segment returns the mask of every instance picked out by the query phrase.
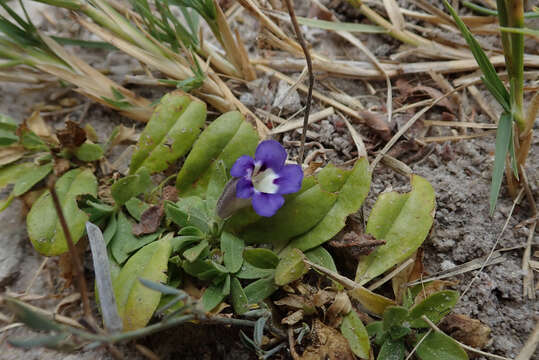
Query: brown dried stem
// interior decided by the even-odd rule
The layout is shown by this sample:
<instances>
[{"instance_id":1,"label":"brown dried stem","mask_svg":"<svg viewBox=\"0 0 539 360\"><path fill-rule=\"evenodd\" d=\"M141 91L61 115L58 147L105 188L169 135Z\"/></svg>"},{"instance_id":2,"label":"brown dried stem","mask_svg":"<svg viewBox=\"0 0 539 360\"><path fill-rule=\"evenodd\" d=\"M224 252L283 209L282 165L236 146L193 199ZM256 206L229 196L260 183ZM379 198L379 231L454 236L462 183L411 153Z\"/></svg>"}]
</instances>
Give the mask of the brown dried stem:
<instances>
[{"instance_id":1,"label":"brown dried stem","mask_svg":"<svg viewBox=\"0 0 539 360\"><path fill-rule=\"evenodd\" d=\"M76 280L78 289L81 295L82 303L83 303L84 317L87 321L90 320L90 323L93 324L91 311L86 282L84 275L84 271L77 249L76 249L69 230L55 187L56 179L52 178L48 185L51 195L54 207L60 222L67 243Z\"/></svg>"},{"instance_id":2,"label":"brown dried stem","mask_svg":"<svg viewBox=\"0 0 539 360\"><path fill-rule=\"evenodd\" d=\"M285 0L286 5L298 40L304 53L307 64L308 71L309 77L309 85L307 97L307 102L305 108L304 116L303 129L301 137L301 145L299 155L299 159L298 163L301 164L303 163L304 152L304 148L306 137L311 104L312 100L312 95L314 83L314 76L311 56L308 48L303 36L292 5L290 0Z\"/></svg>"}]
</instances>

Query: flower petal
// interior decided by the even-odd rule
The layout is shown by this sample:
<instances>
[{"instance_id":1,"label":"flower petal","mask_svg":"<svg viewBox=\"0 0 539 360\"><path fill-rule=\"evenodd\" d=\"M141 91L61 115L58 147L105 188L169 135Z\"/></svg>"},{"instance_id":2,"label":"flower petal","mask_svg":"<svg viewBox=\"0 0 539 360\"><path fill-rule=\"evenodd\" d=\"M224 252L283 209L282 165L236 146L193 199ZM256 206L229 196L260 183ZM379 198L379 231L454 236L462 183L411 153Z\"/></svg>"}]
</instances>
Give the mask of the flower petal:
<instances>
[{"instance_id":1,"label":"flower petal","mask_svg":"<svg viewBox=\"0 0 539 360\"><path fill-rule=\"evenodd\" d=\"M294 193L300 190L302 182L303 177L303 173L302 169L300 165L285 165L278 174L279 177L273 181L278 187L277 194L287 194Z\"/></svg>"},{"instance_id":2,"label":"flower petal","mask_svg":"<svg viewBox=\"0 0 539 360\"><path fill-rule=\"evenodd\" d=\"M236 186L236 197L241 198L250 198L254 193L254 187L252 182L251 181L244 178L239 178L239 179Z\"/></svg>"},{"instance_id":3,"label":"flower petal","mask_svg":"<svg viewBox=\"0 0 539 360\"><path fill-rule=\"evenodd\" d=\"M267 140L260 143L257 148L255 154L255 161L262 163L262 171L266 168L270 168L274 170L274 172L279 172L284 165L287 157L287 154L283 146L278 142L274 140Z\"/></svg>"},{"instance_id":4,"label":"flower petal","mask_svg":"<svg viewBox=\"0 0 539 360\"><path fill-rule=\"evenodd\" d=\"M252 199L252 204L255 211L258 215L266 217L270 217L274 215L277 211L284 203L284 199L282 195L276 194L270 194L258 192L255 192Z\"/></svg>"},{"instance_id":5,"label":"flower petal","mask_svg":"<svg viewBox=\"0 0 539 360\"><path fill-rule=\"evenodd\" d=\"M249 175L249 170L251 170L251 173L254 166L254 162L253 158L247 155L243 155L236 160L230 171L231 176L236 177L243 177Z\"/></svg>"}]
</instances>

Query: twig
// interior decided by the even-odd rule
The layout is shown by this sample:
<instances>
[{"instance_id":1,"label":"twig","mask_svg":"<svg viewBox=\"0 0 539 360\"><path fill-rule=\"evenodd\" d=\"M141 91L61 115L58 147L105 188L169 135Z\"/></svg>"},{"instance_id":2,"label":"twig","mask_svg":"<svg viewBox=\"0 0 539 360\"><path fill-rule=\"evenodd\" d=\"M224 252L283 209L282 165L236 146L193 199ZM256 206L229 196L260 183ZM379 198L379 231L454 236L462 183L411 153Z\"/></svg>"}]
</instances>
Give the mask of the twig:
<instances>
[{"instance_id":1,"label":"twig","mask_svg":"<svg viewBox=\"0 0 539 360\"><path fill-rule=\"evenodd\" d=\"M404 262L388 274L378 281L367 287L367 289L372 291L376 289L391 279L403 270L409 265L413 263L415 259L411 258L410 258Z\"/></svg>"},{"instance_id":2,"label":"twig","mask_svg":"<svg viewBox=\"0 0 539 360\"><path fill-rule=\"evenodd\" d=\"M294 329L291 327L289 327L288 330L288 338L290 353L293 359L295 360L299 360L300 358L297 353L295 349Z\"/></svg>"},{"instance_id":3,"label":"twig","mask_svg":"<svg viewBox=\"0 0 539 360\"><path fill-rule=\"evenodd\" d=\"M416 351L417 349L421 344L427 337L432 331L432 329L429 329L427 332L421 339L414 347L410 353L408 355L405 360L409 360L413 355Z\"/></svg>"},{"instance_id":4,"label":"twig","mask_svg":"<svg viewBox=\"0 0 539 360\"><path fill-rule=\"evenodd\" d=\"M311 105L312 99L312 95L314 83L314 76L311 56L308 48L303 37L299 24L295 15L294 9L291 3L291 0L285 0L286 5L298 40L301 46L304 53L309 75L309 86L306 106L305 110L304 117L303 129L301 139L301 145L299 153L299 159L298 163L302 165L304 154L304 147L306 136Z\"/></svg>"},{"instance_id":5,"label":"twig","mask_svg":"<svg viewBox=\"0 0 539 360\"><path fill-rule=\"evenodd\" d=\"M86 282L84 276L84 270L77 251L74 244L65 218L63 212L55 187L56 179L52 178L48 185L54 206L62 228L68 247L75 276L77 280L77 285L78 289L81 294L84 312L84 317L88 320L93 319L90 306Z\"/></svg>"},{"instance_id":6,"label":"twig","mask_svg":"<svg viewBox=\"0 0 539 360\"><path fill-rule=\"evenodd\" d=\"M503 360L509 360L511 359L505 357L485 352L482 351L462 343L454 339L453 340L457 343L463 348L471 352L477 353L478 354L496 359ZM426 315L422 315L421 318L430 326L432 331L433 330L439 333L446 334L436 326Z\"/></svg>"}]
</instances>

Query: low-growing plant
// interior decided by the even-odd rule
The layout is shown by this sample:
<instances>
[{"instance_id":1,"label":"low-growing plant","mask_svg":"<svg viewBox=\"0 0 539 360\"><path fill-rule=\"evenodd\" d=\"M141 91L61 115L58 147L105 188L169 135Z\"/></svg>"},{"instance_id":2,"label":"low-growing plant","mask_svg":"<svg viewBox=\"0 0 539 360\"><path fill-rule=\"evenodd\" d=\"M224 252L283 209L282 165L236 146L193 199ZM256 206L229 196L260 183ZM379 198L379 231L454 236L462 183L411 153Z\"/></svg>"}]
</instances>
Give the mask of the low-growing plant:
<instances>
[{"instance_id":1,"label":"low-growing plant","mask_svg":"<svg viewBox=\"0 0 539 360\"><path fill-rule=\"evenodd\" d=\"M74 243L84 236L87 220L97 224L103 229L102 243L107 253L115 301L124 334L146 334L170 325L178 317L185 321L194 318L201 319L211 311L219 313L225 303L231 304L235 317L246 316L277 291L297 282L311 269L337 272L331 254L321 246L344 228L348 216L358 211L369 190L371 176L366 158L360 159L349 169L328 165L307 176L299 165L288 163L285 149L275 140L261 141L255 130L238 111L225 113L205 127L206 105L176 91L163 97L139 138L126 176L100 181L104 185L97 189L96 170L90 163L101 160L106 145L87 142L82 129L70 123L70 134L80 133L80 140L69 148L65 142L68 137L49 133L43 138L28 129L36 128L33 121L18 127L7 118L3 118L3 151L16 148L22 150L22 156L33 160L0 167L0 185L15 184L10 199L29 191L52 171L59 171L59 161L69 161L55 186ZM386 349L422 335L417 329L424 328L420 315L426 315L435 324L451 307L454 292L440 293L413 307L396 307L393 300L365 289L362 285L410 257L424 241L432 224L435 210L435 196L432 186L423 178L413 174L411 179L412 191L402 194L391 192L382 194L371 211L365 231L386 243L360 259L355 282L350 285L335 281L332 287L345 293L371 314L384 317L384 326L377 330L376 343ZM45 191L34 202L27 217L28 235L37 251L46 256L59 255L67 251L67 243L59 220L56 216L49 191ZM366 329L353 309L343 315L340 330L357 356L368 356L370 347ZM267 357L278 350L264 350L259 337L267 319L255 321L255 338L242 337L260 356ZM192 299L187 307L181 287L188 282L204 289L200 301ZM152 177L165 171L169 173L183 157L178 173L155 186ZM51 340L47 344L63 344L69 330ZM445 341L429 333L421 350L433 341ZM153 325L147 325L154 316L166 318ZM19 314L25 306L12 301ZM93 342L106 343L105 339L95 338ZM175 177L175 187L166 185ZM130 338L117 335L114 341Z\"/></svg>"}]
</instances>

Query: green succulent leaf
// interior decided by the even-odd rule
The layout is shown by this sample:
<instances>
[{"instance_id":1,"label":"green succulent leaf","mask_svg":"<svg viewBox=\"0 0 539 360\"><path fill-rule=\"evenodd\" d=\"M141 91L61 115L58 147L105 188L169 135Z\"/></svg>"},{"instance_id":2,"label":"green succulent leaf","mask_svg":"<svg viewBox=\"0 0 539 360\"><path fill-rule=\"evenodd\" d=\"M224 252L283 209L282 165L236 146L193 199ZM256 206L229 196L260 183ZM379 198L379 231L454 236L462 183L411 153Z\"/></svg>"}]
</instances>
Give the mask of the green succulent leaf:
<instances>
[{"instance_id":1,"label":"green succulent leaf","mask_svg":"<svg viewBox=\"0 0 539 360\"><path fill-rule=\"evenodd\" d=\"M208 233L210 230L209 224L212 221L206 213L206 209L203 200L198 197L193 196L180 199L177 203L165 202L165 216L176 224L181 227L185 227L189 226L196 227L204 233Z\"/></svg>"},{"instance_id":2,"label":"green succulent leaf","mask_svg":"<svg viewBox=\"0 0 539 360\"><path fill-rule=\"evenodd\" d=\"M95 144L87 141L74 150L75 157L81 161L87 162L91 162L99 160L103 157L104 153L103 147L101 145Z\"/></svg>"},{"instance_id":3,"label":"green succulent leaf","mask_svg":"<svg viewBox=\"0 0 539 360\"><path fill-rule=\"evenodd\" d=\"M248 248L243 252L243 256L248 263L257 268L264 269L275 269L278 265L280 260L278 256L274 252L269 249L263 248Z\"/></svg>"},{"instance_id":4,"label":"green succulent leaf","mask_svg":"<svg viewBox=\"0 0 539 360\"><path fill-rule=\"evenodd\" d=\"M10 184L15 184L19 178L25 175L26 173L34 171L37 166L31 162L24 162L26 163L12 164L8 165L0 168L0 190Z\"/></svg>"},{"instance_id":5,"label":"green succulent leaf","mask_svg":"<svg viewBox=\"0 0 539 360\"><path fill-rule=\"evenodd\" d=\"M383 194L379 198L371 211L367 225L366 232L372 235L377 239L383 239L387 242L375 250L370 254L360 260L356 274L356 282L364 284L412 255L423 242L428 234L433 222L435 210L435 195L434 190L428 181L418 175L412 175L411 181L412 187L411 192L402 194L391 192Z\"/></svg>"},{"instance_id":6,"label":"green succulent leaf","mask_svg":"<svg viewBox=\"0 0 539 360\"><path fill-rule=\"evenodd\" d=\"M300 279L307 270L308 270L304 262L304 254L298 249L292 249L287 255L280 260L275 271L275 284L279 286L283 286L287 284L296 280Z\"/></svg>"},{"instance_id":7,"label":"green succulent leaf","mask_svg":"<svg viewBox=\"0 0 539 360\"><path fill-rule=\"evenodd\" d=\"M127 201L136 196L147 191L152 184L150 175L146 168L144 168L136 174L127 176L120 179L115 182L111 187L111 194L118 206L124 205Z\"/></svg>"},{"instance_id":8,"label":"green succulent leaf","mask_svg":"<svg viewBox=\"0 0 539 360\"><path fill-rule=\"evenodd\" d=\"M202 240L201 242L194 246L188 249L183 252L183 257L185 257L189 262L193 262L198 259L202 257L201 256L206 249L208 249L209 245L208 241L206 240Z\"/></svg>"},{"instance_id":9,"label":"green succulent leaf","mask_svg":"<svg viewBox=\"0 0 539 360\"><path fill-rule=\"evenodd\" d=\"M384 312L383 319L383 327L384 331L388 331L397 326L402 326L405 321L407 320L408 316L408 311L406 308L399 306L391 306L386 308Z\"/></svg>"},{"instance_id":10,"label":"green succulent leaf","mask_svg":"<svg viewBox=\"0 0 539 360\"><path fill-rule=\"evenodd\" d=\"M103 233L103 237L106 245L108 245L115 235L118 227L117 217L116 214L112 214L110 217L106 227Z\"/></svg>"},{"instance_id":11,"label":"green succulent leaf","mask_svg":"<svg viewBox=\"0 0 539 360\"><path fill-rule=\"evenodd\" d=\"M220 247L223 254L223 258L225 266L230 273L235 273L240 270L243 263L243 259L242 255L245 245L243 240L227 232L223 232L221 236Z\"/></svg>"},{"instance_id":12,"label":"green succulent leaf","mask_svg":"<svg viewBox=\"0 0 539 360\"><path fill-rule=\"evenodd\" d=\"M421 360L468 360L468 355L455 340L441 332L434 331L427 335L426 337L417 348L416 353Z\"/></svg>"},{"instance_id":13,"label":"green succulent leaf","mask_svg":"<svg viewBox=\"0 0 539 360\"><path fill-rule=\"evenodd\" d=\"M457 302L459 297L458 292L450 290L446 290L435 293L410 309L409 317L410 319L410 326L414 328L428 328L429 326L421 317L424 315L435 324L442 320L451 310Z\"/></svg>"},{"instance_id":14,"label":"green succulent leaf","mask_svg":"<svg viewBox=\"0 0 539 360\"><path fill-rule=\"evenodd\" d=\"M160 232L148 235L138 238L132 234L132 224L124 213L120 211L117 216L117 224L115 233L110 242L110 246L111 252L114 258L119 264L123 264L129 256L129 254L154 241L160 236Z\"/></svg>"},{"instance_id":15,"label":"green succulent leaf","mask_svg":"<svg viewBox=\"0 0 539 360\"><path fill-rule=\"evenodd\" d=\"M275 284L274 278L270 276L271 277L262 278L248 285L243 289L248 299L250 304L257 303L265 299L275 292L279 288Z\"/></svg>"},{"instance_id":16,"label":"green succulent leaf","mask_svg":"<svg viewBox=\"0 0 539 360\"><path fill-rule=\"evenodd\" d=\"M204 292L202 296L202 303L204 310L208 312L214 309L218 304L222 302L226 295L222 291L222 284L211 284Z\"/></svg>"},{"instance_id":17,"label":"green succulent leaf","mask_svg":"<svg viewBox=\"0 0 539 360\"><path fill-rule=\"evenodd\" d=\"M30 240L37 251L46 256L60 255L68 250L67 243L57 215L55 210L50 192L46 190L33 205L27 217L27 227ZM89 194L93 196L97 196L97 181L92 172L88 169L79 168L70 171L64 174L56 183L55 188L74 243L77 243L84 233L85 229L85 224L88 219L88 215L78 208L76 200L79 195Z\"/></svg>"},{"instance_id":18,"label":"green succulent leaf","mask_svg":"<svg viewBox=\"0 0 539 360\"><path fill-rule=\"evenodd\" d=\"M231 296L233 308L235 313L240 315L248 311L248 299L243 288L242 287L240 281L236 277L232 277L231 282Z\"/></svg>"},{"instance_id":19,"label":"green succulent leaf","mask_svg":"<svg viewBox=\"0 0 539 360\"><path fill-rule=\"evenodd\" d=\"M141 221L142 213L150 207L151 205L141 200L136 197L133 197L127 201L124 205L127 211L135 220L139 222Z\"/></svg>"},{"instance_id":20,"label":"green succulent leaf","mask_svg":"<svg viewBox=\"0 0 539 360\"><path fill-rule=\"evenodd\" d=\"M304 179L300 192L287 196L285 204L272 218L263 218L246 228L242 234L247 242L268 243L273 243L277 249L282 249L290 241L289 248L297 248L304 251L314 248L327 241L335 235L344 227L346 217L359 209L368 192L370 184L370 176L367 159L359 159L351 170L340 169L332 165L327 166L315 176Z\"/></svg>"},{"instance_id":21,"label":"green succulent leaf","mask_svg":"<svg viewBox=\"0 0 539 360\"><path fill-rule=\"evenodd\" d=\"M361 359L369 359L370 347L369 336L365 327L356 312L352 310L345 316L343 318L340 328L342 334L347 340L353 353Z\"/></svg>"},{"instance_id":22,"label":"green succulent leaf","mask_svg":"<svg viewBox=\"0 0 539 360\"><path fill-rule=\"evenodd\" d=\"M491 215L493 214L501 187L502 181L504 176L505 162L512 143L512 134L513 130L512 123L513 123L511 114L504 112L500 117L496 134L495 157L489 201Z\"/></svg>"},{"instance_id":23,"label":"green succulent leaf","mask_svg":"<svg viewBox=\"0 0 539 360\"><path fill-rule=\"evenodd\" d=\"M17 129L17 125L15 121L11 117L1 114L0 115L0 146L7 146L12 144L18 141L19 137L14 133Z\"/></svg>"},{"instance_id":24,"label":"green succulent leaf","mask_svg":"<svg viewBox=\"0 0 539 360\"><path fill-rule=\"evenodd\" d=\"M259 140L257 133L251 125L245 121L242 115L236 111L223 114L215 120L206 128L195 142L191 151L187 157L177 177L176 186L180 192L180 196L196 195L201 196L205 195L212 173L213 163L221 161L226 169L230 169L238 157L242 155L253 155Z\"/></svg>"},{"instance_id":25,"label":"green succulent leaf","mask_svg":"<svg viewBox=\"0 0 539 360\"><path fill-rule=\"evenodd\" d=\"M403 360L405 356L405 343L401 340L397 340L387 339L382 345L378 354L377 360Z\"/></svg>"},{"instance_id":26,"label":"green succulent leaf","mask_svg":"<svg viewBox=\"0 0 539 360\"><path fill-rule=\"evenodd\" d=\"M47 176L51 172L53 168L53 164L49 163L38 167L29 171L24 172L18 179L15 184L13 191L13 196L20 196L28 191L36 184Z\"/></svg>"},{"instance_id":27,"label":"green succulent leaf","mask_svg":"<svg viewBox=\"0 0 539 360\"><path fill-rule=\"evenodd\" d=\"M256 267L245 260L238 273L234 275L240 279L257 279L269 277L274 277L275 269L265 269Z\"/></svg>"},{"instance_id":28,"label":"green succulent leaf","mask_svg":"<svg viewBox=\"0 0 539 360\"><path fill-rule=\"evenodd\" d=\"M182 268L186 273L199 279L205 281L217 281L224 278L227 274L226 269L223 269L208 259L202 260L203 259L198 259L193 262L185 261L182 264Z\"/></svg>"},{"instance_id":29,"label":"green succulent leaf","mask_svg":"<svg viewBox=\"0 0 539 360\"><path fill-rule=\"evenodd\" d=\"M155 282L165 282L167 278L166 274L168 259L171 253L171 247L170 240L173 234L171 234L158 241L148 244L135 253L127 262L123 267L117 277L113 281L113 286L119 314L123 321L123 330L128 331L138 329L144 327L150 320L160 301L161 293L145 286L137 279L142 278Z\"/></svg>"},{"instance_id":30,"label":"green succulent leaf","mask_svg":"<svg viewBox=\"0 0 539 360\"><path fill-rule=\"evenodd\" d=\"M141 135L132 158L130 166L130 174L134 174L142 167L147 168L151 174L167 169L173 163L188 152L203 128L206 117L206 105L198 101L194 101L189 97L173 91L163 97Z\"/></svg>"},{"instance_id":31,"label":"green succulent leaf","mask_svg":"<svg viewBox=\"0 0 539 360\"><path fill-rule=\"evenodd\" d=\"M379 345L383 344L383 343L387 337L385 332L383 328L383 321L374 321L366 325L366 329L368 333L369 337L374 338L374 340L375 344Z\"/></svg>"}]
</instances>

